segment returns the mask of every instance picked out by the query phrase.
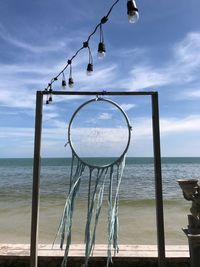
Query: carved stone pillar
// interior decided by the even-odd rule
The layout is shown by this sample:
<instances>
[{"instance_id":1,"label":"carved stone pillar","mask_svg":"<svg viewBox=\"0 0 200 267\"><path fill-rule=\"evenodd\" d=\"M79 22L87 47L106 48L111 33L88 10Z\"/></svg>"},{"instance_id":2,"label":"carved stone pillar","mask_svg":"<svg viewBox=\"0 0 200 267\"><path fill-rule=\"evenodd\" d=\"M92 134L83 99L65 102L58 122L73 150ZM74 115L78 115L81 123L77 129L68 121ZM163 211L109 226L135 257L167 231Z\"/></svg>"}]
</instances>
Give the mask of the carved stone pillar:
<instances>
[{"instance_id":1,"label":"carved stone pillar","mask_svg":"<svg viewBox=\"0 0 200 267\"><path fill-rule=\"evenodd\" d=\"M188 239L189 248L190 256L191 267L200 267L200 188L198 184L197 185L198 180L192 179L190 180L178 180L178 182L183 192L183 195L186 200L191 201L192 201L191 213L188 217L188 228L183 230L186 235Z\"/></svg>"}]
</instances>

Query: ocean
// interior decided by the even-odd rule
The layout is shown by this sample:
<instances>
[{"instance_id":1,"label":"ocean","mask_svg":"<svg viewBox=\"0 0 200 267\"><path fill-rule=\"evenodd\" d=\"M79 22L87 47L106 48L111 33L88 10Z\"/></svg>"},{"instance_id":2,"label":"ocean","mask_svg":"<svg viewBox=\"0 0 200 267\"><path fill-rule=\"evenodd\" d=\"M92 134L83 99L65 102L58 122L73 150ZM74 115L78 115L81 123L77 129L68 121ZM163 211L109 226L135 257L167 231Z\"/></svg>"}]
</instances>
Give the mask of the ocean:
<instances>
[{"instance_id":1,"label":"ocean","mask_svg":"<svg viewBox=\"0 0 200 267\"><path fill-rule=\"evenodd\" d=\"M127 158L120 189L119 216L119 244L156 244L156 230L154 176L154 167L152 158ZM32 174L32 169L33 159L0 159L0 243L30 243L31 206ZM178 185L177 180L180 179L200 178L200 158L188 158L162 158L162 165L163 188L164 204L165 236L167 245L183 245L187 244L187 239L181 229L187 226L187 215L189 211L191 203L187 201L183 198L181 190ZM53 243L58 228L69 186L69 180L71 159L67 158L46 158L42 159L40 187L40 204L39 227L39 243ZM86 209L87 191L87 178L82 182L80 191L76 202L72 233L72 243L83 243L84 239L84 230ZM107 200L105 198L97 231L97 243L106 243L107 219Z\"/></svg>"}]
</instances>

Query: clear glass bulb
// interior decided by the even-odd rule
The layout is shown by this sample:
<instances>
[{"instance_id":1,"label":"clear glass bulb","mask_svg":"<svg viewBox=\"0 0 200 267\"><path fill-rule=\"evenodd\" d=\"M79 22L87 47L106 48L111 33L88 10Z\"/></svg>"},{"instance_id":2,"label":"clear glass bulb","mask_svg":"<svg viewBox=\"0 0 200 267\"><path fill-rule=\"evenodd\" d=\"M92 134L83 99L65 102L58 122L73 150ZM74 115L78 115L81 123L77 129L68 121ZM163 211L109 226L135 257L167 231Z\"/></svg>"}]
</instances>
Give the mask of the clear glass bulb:
<instances>
[{"instance_id":1,"label":"clear glass bulb","mask_svg":"<svg viewBox=\"0 0 200 267\"><path fill-rule=\"evenodd\" d=\"M72 88L74 87L74 82L72 78L69 78L68 85L71 89Z\"/></svg>"},{"instance_id":2,"label":"clear glass bulb","mask_svg":"<svg viewBox=\"0 0 200 267\"><path fill-rule=\"evenodd\" d=\"M139 15L135 0L128 0L127 3L127 9L128 19L130 23L136 23L138 21L139 17Z\"/></svg>"},{"instance_id":3,"label":"clear glass bulb","mask_svg":"<svg viewBox=\"0 0 200 267\"><path fill-rule=\"evenodd\" d=\"M105 44L102 42L100 42L98 46L98 58L102 59L103 58L105 57L105 51L106 53Z\"/></svg>"},{"instance_id":4,"label":"clear glass bulb","mask_svg":"<svg viewBox=\"0 0 200 267\"><path fill-rule=\"evenodd\" d=\"M69 84L69 88L73 88L74 87L74 83L70 83L72 84Z\"/></svg>"},{"instance_id":5,"label":"clear glass bulb","mask_svg":"<svg viewBox=\"0 0 200 267\"><path fill-rule=\"evenodd\" d=\"M105 56L105 52L101 51L103 52L98 52L98 57L99 59L103 59Z\"/></svg>"},{"instance_id":6,"label":"clear glass bulb","mask_svg":"<svg viewBox=\"0 0 200 267\"><path fill-rule=\"evenodd\" d=\"M93 64L91 63L89 63L87 67L86 73L89 77L90 76L93 74Z\"/></svg>"},{"instance_id":7,"label":"clear glass bulb","mask_svg":"<svg viewBox=\"0 0 200 267\"><path fill-rule=\"evenodd\" d=\"M62 82L62 88L65 89L66 89L67 83L66 84L66 80L63 79Z\"/></svg>"},{"instance_id":8,"label":"clear glass bulb","mask_svg":"<svg viewBox=\"0 0 200 267\"><path fill-rule=\"evenodd\" d=\"M93 72L91 71L86 71L87 76L92 76Z\"/></svg>"},{"instance_id":9,"label":"clear glass bulb","mask_svg":"<svg viewBox=\"0 0 200 267\"><path fill-rule=\"evenodd\" d=\"M130 13L129 11L128 18L129 23L136 23L137 22L139 18L139 14L138 11L131 11Z\"/></svg>"}]
</instances>

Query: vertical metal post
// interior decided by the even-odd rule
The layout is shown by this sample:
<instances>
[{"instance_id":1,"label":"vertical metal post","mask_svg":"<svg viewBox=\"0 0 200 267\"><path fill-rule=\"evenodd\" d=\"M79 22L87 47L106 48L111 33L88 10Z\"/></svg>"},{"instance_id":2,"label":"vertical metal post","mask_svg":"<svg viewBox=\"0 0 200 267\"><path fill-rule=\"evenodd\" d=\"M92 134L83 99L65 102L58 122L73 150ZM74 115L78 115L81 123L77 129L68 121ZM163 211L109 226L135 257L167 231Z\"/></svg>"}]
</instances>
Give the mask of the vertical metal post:
<instances>
[{"instance_id":1,"label":"vertical metal post","mask_svg":"<svg viewBox=\"0 0 200 267\"><path fill-rule=\"evenodd\" d=\"M159 119L158 97L158 93L155 91L152 95L152 112L153 134L153 138L154 160L155 180L155 184L156 206L156 214L157 230L157 234L158 256L158 266L160 267L164 267L165 265L165 246L164 225L163 204L162 185L162 181L161 162L160 141Z\"/></svg>"},{"instance_id":2,"label":"vertical metal post","mask_svg":"<svg viewBox=\"0 0 200 267\"><path fill-rule=\"evenodd\" d=\"M32 197L32 207L31 228L31 237L30 258L30 267L37 267L38 263L37 259L38 245L38 232L39 210L39 203L40 195L39 197L40 185L40 155L41 143L42 121L42 115L43 99L43 95L41 91L38 91L36 95L36 102L35 123L35 130L34 151L33 172Z\"/></svg>"}]
</instances>

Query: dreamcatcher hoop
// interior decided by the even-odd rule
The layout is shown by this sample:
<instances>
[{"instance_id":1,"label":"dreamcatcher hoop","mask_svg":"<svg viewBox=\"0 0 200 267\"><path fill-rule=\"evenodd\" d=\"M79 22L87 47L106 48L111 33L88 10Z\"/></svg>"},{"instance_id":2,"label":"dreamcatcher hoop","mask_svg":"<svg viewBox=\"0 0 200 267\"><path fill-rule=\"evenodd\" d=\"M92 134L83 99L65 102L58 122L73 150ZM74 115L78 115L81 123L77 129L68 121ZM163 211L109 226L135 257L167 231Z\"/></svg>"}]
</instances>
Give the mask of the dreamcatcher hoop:
<instances>
[{"instance_id":1,"label":"dreamcatcher hoop","mask_svg":"<svg viewBox=\"0 0 200 267\"><path fill-rule=\"evenodd\" d=\"M132 127L130 124L130 122L127 115L123 109L115 102L109 99L107 99L100 97L96 97L96 98L89 100L85 102L77 108L73 114L69 123L68 130L68 142L73 153L81 162L91 168L98 168L99 166L91 164L88 164L90 163L84 161L78 154L75 149L74 146L71 136L71 130L73 122L76 116L79 112L81 110L86 106L94 102L98 101L102 101L110 104L116 107L118 111L122 114L125 120L127 126L128 132L127 142L124 149L121 154L121 155L117 157L114 161L108 164L101 166L102 168L106 168L116 164L118 162L124 157L128 149L130 144Z\"/></svg>"},{"instance_id":2,"label":"dreamcatcher hoop","mask_svg":"<svg viewBox=\"0 0 200 267\"><path fill-rule=\"evenodd\" d=\"M85 102L76 109L71 118L68 128L68 142L72 152L72 156L69 191L64 208L58 232L60 236L60 246L62 250L65 241L66 243L64 258L61 267L67 267L67 260L71 242L72 225L75 200L80 188L85 173L88 173L88 185L87 208L87 212L85 230L85 260L84 267L88 267L88 261L93 252L95 244L96 229L98 224L100 214L105 190L105 187L108 187L108 229L107 236L108 240L107 255L107 267L109 266L109 262L112 262L112 250L115 254L119 251L118 242L118 217L119 195L119 190L125 164L126 153L130 144L132 127L126 114L120 106L112 100L97 97ZM75 118L79 111L82 110L85 106L97 101L102 101L113 105L122 115L126 123L128 131L127 141L124 148L120 154L120 156L111 163L97 166L84 161L78 154L74 147L71 136L72 134L72 125ZM93 181L94 186L91 185Z\"/></svg>"}]
</instances>

